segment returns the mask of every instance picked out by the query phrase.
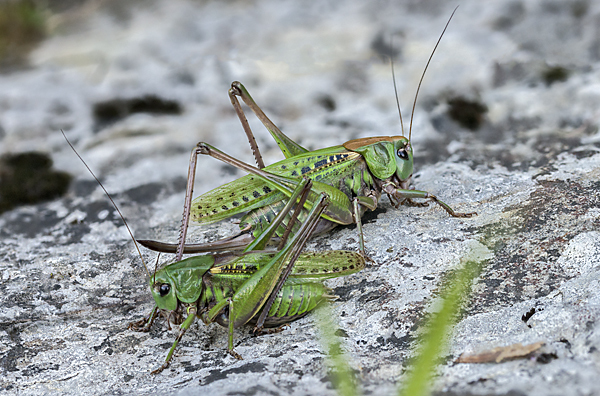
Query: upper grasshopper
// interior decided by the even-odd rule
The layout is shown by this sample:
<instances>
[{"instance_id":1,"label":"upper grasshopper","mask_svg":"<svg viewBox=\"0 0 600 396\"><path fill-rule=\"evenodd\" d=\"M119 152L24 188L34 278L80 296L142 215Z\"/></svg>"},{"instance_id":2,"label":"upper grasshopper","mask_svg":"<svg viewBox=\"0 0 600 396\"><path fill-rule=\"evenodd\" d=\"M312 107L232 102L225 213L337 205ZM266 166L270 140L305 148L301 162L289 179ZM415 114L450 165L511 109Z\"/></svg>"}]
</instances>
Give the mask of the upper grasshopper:
<instances>
[{"instance_id":1,"label":"upper grasshopper","mask_svg":"<svg viewBox=\"0 0 600 396\"><path fill-rule=\"evenodd\" d=\"M376 210L382 194L386 194L395 208L401 205L416 206L427 206L429 201L435 202L453 217L471 217L477 213L459 213L427 191L411 189L410 185L413 172L413 149L411 143L412 119L408 138L401 136L386 136L363 138L347 141L341 145L310 151L296 143L282 132L263 112L240 82L234 81L229 91L231 101L248 137L258 167L251 166L234 158L203 142L198 143L191 155L183 217L181 228L180 241L185 239L188 221L205 224L225 219L237 214L246 212L240 223L241 232L237 235L213 243L178 245L145 240L139 241L142 245L158 251L177 252L179 258L184 253L190 253L240 248L256 237L280 210L291 193L304 176L313 180L312 190L304 209L309 208L320 193L327 193L331 203L323 213L315 231L316 234L325 232L340 224L344 225L357 223L361 251L365 252L360 218L367 209ZM192 200L197 158L198 154L208 155L244 170L249 174L206 193ZM239 95L270 132L286 158L276 163L265 166L251 130L238 100ZM425 73L440 40L440 36L423 72L413 107L413 115L419 89ZM278 236L282 235L284 227L276 231ZM427 199L418 203L413 199Z\"/></svg>"}]
</instances>

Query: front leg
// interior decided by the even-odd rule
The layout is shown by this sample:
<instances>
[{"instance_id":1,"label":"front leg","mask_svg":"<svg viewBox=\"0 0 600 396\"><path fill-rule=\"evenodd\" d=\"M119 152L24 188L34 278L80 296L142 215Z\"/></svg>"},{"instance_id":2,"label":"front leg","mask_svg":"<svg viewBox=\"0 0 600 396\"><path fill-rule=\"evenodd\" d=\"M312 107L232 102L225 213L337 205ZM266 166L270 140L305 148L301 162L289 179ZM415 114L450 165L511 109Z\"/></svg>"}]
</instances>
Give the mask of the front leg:
<instances>
[{"instance_id":1,"label":"front leg","mask_svg":"<svg viewBox=\"0 0 600 396\"><path fill-rule=\"evenodd\" d=\"M406 198L402 204L413 207L425 207L429 206L429 202L417 202L409 198Z\"/></svg>"},{"instance_id":2,"label":"front leg","mask_svg":"<svg viewBox=\"0 0 600 396\"><path fill-rule=\"evenodd\" d=\"M167 355L165 362L162 366L155 370L150 373L155 375L158 374L164 370L169 367L172 358L176 348L179 343L186 332L192 324L196 318L197 308L194 306L188 308L188 316L184 322L180 326L180 330L178 335Z\"/></svg>"},{"instance_id":3,"label":"front leg","mask_svg":"<svg viewBox=\"0 0 600 396\"><path fill-rule=\"evenodd\" d=\"M478 214L475 212L470 212L466 213L456 212L447 204L440 200L434 195L428 192L419 190L414 190L397 188L393 183L389 183L384 186L384 191L400 203L406 203L408 205L414 205L413 199L427 199L440 205L450 216L463 218L467 217L471 217Z\"/></svg>"},{"instance_id":4,"label":"front leg","mask_svg":"<svg viewBox=\"0 0 600 396\"><path fill-rule=\"evenodd\" d=\"M155 306L147 318L144 318L138 321L132 322L128 324L128 329L139 332L149 332L151 327L158 315L159 311L158 306Z\"/></svg>"}]
</instances>

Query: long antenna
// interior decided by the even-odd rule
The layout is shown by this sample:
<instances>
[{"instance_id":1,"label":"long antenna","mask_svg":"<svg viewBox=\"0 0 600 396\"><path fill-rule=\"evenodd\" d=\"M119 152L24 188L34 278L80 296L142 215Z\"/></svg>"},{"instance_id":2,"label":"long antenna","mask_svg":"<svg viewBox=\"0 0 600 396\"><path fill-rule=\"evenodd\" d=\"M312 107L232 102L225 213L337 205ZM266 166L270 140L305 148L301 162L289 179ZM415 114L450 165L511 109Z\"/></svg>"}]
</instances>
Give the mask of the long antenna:
<instances>
[{"instance_id":1,"label":"long antenna","mask_svg":"<svg viewBox=\"0 0 600 396\"><path fill-rule=\"evenodd\" d=\"M128 231L132 239L140 257L143 265L147 273L149 278L151 277L140 250L138 245L124 217L116 204L111 196L87 164L79 154L71 143L62 129L60 130L63 136L71 148L88 170L103 190L120 216Z\"/></svg>"},{"instance_id":2,"label":"long antenna","mask_svg":"<svg viewBox=\"0 0 600 396\"><path fill-rule=\"evenodd\" d=\"M433 56L446 30L452 18L459 6L457 6L452 13L445 26L429 58L420 80L418 86L415 97L412 109L411 116L409 132L409 143L411 139L412 126L415 108L416 107L417 97L425 74Z\"/></svg>"},{"instance_id":3,"label":"long antenna","mask_svg":"<svg viewBox=\"0 0 600 396\"><path fill-rule=\"evenodd\" d=\"M394 65L393 40L394 36L392 33L390 45L391 49L390 54L390 60L393 83L396 101L400 120L402 135L404 135L404 131L403 122L400 105L398 96L397 87L394 69Z\"/></svg>"},{"instance_id":4,"label":"long antenna","mask_svg":"<svg viewBox=\"0 0 600 396\"><path fill-rule=\"evenodd\" d=\"M158 268L159 259L160 259L161 252L158 252L157 259L156 257L155 269L153 274L153 278L152 283L154 284L156 283L156 279L155 276L157 272Z\"/></svg>"}]
</instances>

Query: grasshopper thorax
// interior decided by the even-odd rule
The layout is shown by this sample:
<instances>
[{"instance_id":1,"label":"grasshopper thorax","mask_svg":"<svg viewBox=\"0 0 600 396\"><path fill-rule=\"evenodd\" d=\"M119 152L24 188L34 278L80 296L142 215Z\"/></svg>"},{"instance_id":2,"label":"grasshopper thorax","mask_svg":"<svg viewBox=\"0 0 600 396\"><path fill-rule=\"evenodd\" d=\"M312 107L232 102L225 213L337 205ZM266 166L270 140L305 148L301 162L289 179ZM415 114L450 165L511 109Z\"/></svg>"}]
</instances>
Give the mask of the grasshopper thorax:
<instances>
[{"instance_id":1,"label":"grasshopper thorax","mask_svg":"<svg viewBox=\"0 0 600 396\"><path fill-rule=\"evenodd\" d=\"M344 148L361 154L365 160L369 169L374 176L381 180L387 179L395 174L400 181L406 181L411 177L413 170L413 156L412 147L408 139L403 136L384 136L380 137L363 138L351 140L343 144Z\"/></svg>"}]
</instances>

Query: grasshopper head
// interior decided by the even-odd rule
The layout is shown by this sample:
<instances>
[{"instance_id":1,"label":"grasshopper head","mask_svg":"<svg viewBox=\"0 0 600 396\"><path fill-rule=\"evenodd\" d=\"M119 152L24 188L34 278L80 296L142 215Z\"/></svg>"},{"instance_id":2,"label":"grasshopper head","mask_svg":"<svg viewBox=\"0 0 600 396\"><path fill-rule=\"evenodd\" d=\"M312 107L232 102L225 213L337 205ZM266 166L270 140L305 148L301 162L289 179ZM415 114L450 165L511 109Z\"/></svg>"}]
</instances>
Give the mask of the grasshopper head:
<instances>
[{"instance_id":1,"label":"grasshopper head","mask_svg":"<svg viewBox=\"0 0 600 396\"><path fill-rule=\"evenodd\" d=\"M360 153L365 160L369 169L374 176L381 180L385 180L395 174L401 181L408 180L412 174L413 170L413 157L412 148L408 139L402 136L394 136L392 137L376 137L356 139L347 142L343 145L346 149Z\"/></svg>"},{"instance_id":2,"label":"grasshopper head","mask_svg":"<svg viewBox=\"0 0 600 396\"><path fill-rule=\"evenodd\" d=\"M197 256L167 265L156 272L150 279L150 288L158 308L171 311L176 310L179 302L188 303L194 303L199 299L202 291L202 276L214 265L214 256L208 255Z\"/></svg>"},{"instance_id":3,"label":"grasshopper head","mask_svg":"<svg viewBox=\"0 0 600 396\"><path fill-rule=\"evenodd\" d=\"M413 154L412 147L408 139L400 135L397 140L394 141L394 148L396 164L396 175L400 181L405 181L409 179L412 175L413 171Z\"/></svg>"},{"instance_id":4,"label":"grasshopper head","mask_svg":"<svg viewBox=\"0 0 600 396\"><path fill-rule=\"evenodd\" d=\"M150 286L153 297L158 307L158 308L166 310L173 311L177 309L178 302L176 285L168 275L168 266L156 272L150 279Z\"/></svg>"}]
</instances>

